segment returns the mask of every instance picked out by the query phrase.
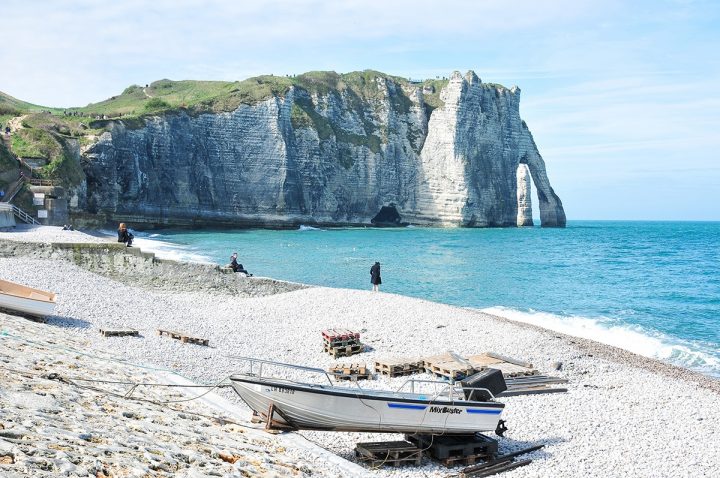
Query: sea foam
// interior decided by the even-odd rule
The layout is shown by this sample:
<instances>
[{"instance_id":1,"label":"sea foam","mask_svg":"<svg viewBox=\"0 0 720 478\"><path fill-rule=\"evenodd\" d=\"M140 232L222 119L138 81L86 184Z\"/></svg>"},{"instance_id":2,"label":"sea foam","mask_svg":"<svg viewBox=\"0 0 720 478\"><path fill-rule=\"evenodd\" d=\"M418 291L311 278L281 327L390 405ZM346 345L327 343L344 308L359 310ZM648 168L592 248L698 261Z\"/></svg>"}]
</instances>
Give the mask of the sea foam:
<instances>
[{"instance_id":1,"label":"sea foam","mask_svg":"<svg viewBox=\"0 0 720 478\"><path fill-rule=\"evenodd\" d=\"M480 309L481 311L515 321L526 323L569 335L587 339L613 346L647 357L672 363L684 367L694 369L706 374L720 377L720 353L712 348L701 343L686 341L655 331L651 331L638 325L631 325L606 317L594 318L571 315L565 316L532 310L524 311L497 306Z\"/></svg>"},{"instance_id":2,"label":"sea foam","mask_svg":"<svg viewBox=\"0 0 720 478\"><path fill-rule=\"evenodd\" d=\"M300 225L298 229L300 231L322 231L323 229L311 226L305 225Z\"/></svg>"},{"instance_id":3,"label":"sea foam","mask_svg":"<svg viewBox=\"0 0 720 478\"><path fill-rule=\"evenodd\" d=\"M208 255L201 254L193 251L186 246L176 244L155 239L148 239L136 236L133 242L133 246L139 247L145 252L153 252L157 258L163 259L188 262L211 263L213 262L212 258ZM147 237L158 237L156 235Z\"/></svg>"}]
</instances>

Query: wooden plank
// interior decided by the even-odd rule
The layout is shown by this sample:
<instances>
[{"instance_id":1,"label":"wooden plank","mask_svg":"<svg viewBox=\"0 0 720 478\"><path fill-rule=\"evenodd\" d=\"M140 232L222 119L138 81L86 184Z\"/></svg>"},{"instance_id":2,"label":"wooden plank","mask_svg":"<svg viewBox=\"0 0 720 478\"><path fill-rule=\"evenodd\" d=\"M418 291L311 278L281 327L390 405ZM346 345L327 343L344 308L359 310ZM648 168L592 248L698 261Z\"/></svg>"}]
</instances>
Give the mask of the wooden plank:
<instances>
[{"instance_id":1,"label":"wooden plank","mask_svg":"<svg viewBox=\"0 0 720 478\"><path fill-rule=\"evenodd\" d=\"M497 394L496 397L507 397L523 395L545 394L556 393L564 393L569 390L565 388L555 388L543 387L545 388L519 389L508 390Z\"/></svg>"},{"instance_id":2,"label":"wooden plank","mask_svg":"<svg viewBox=\"0 0 720 478\"><path fill-rule=\"evenodd\" d=\"M499 359L494 357L490 357L486 352L482 354L473 355L466 358L471 364L477 368L485 367L504 362Z\"/></svg>"},{"instance_id":3,"label":"wooden plank","mask_svg":"<svg viewBox=\"0 0 720 478\"><path fill-rule=\"evenodd\" d=\"M522 361L521 360L512 358L492 352L486 352L486 355L500 360L509 363L517 365L523 367L532 369L533 365L530 363Z\"/></svg>"}]
</instances>

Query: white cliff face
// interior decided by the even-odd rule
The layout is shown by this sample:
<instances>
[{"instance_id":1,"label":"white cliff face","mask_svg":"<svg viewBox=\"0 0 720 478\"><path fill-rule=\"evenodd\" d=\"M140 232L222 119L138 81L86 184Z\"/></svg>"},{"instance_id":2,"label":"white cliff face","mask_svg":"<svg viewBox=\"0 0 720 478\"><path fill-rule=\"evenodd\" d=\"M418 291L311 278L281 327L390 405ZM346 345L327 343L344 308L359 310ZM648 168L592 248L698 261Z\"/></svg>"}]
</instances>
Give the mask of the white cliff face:
<instances>
[{"instance_id":1,"label":"white cliff face","mask_svg":"<svg viewBox=\"0 0 720 478\"><path fill-rule=\"evenodd\" d=\"M518 165L517 172L517 201L518 205L517 224L518 227L529 226L533 226L531 199L531 179L529 170L526 164L522 163Z\"/></svg>"},{"instance_id":2,"label":"white cliff face","mask_svg":"<svg viewBox=\"0 0 720 478\"><path fill-rule=\"evenodd\" d=\"M546 226L565 226L565 218L562 206L547 180L544 163L537 150L530 134L519 116L520 90L515 87L511 89L482 83L472 70L464 76L455 71L441 95L446 105L433 112L429 122L429 131L421 155L421 164L426 180L421 186L419 212L431 211L442 224L474 226L513 226L517 224L517 168L521 161L527 162L542 180L537 182L539 193L542 224Z\"/></svg>"},{"instance_id":3,"label":"white cliff face","mask_svg":"<svg viewBox=\"0 0 720 478\"><path fill-rule=\"evenodd\" d=\"M349 88L314 93L292 86L283 96L275 96L253 105L243 105L233 112L192 116L180 112L147 119L143 128L131 129L119 121L82 155L87 179L85 196L77 208L112 220L121 219L139 223L178 225L205 224L280 226L307 223L346 225L368 224L383 206L394 206L404 223L461 226L516 226L518 217L517 186L518 164L527 163L538 186L542 225L565 226L562 204L549 186L542 159L519 115L519 90L484 84L470 71L465 78L456 72L440 95L444 105L433 110L429 117L421 86L397 83L388 77L378 76L361 95Z\"/></svg>"}]
</instances>

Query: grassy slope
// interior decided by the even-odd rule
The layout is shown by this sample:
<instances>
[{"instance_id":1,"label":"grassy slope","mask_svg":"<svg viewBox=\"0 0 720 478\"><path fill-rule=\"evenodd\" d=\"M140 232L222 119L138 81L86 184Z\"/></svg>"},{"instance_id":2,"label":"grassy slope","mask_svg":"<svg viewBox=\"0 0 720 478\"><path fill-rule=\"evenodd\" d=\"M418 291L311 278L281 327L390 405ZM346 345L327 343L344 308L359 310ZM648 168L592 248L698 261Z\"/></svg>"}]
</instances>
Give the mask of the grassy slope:
<instances>
[{"instance_id":1,"label":"grassy slope","mask_svg":"<svg viewBox=\"0 0 720 478\"><path fill-rule=\"evenodd\" d=\"M63 109L57 108L51 108L33 104L19 100L0 91L0 115L5 116L5 115L16 116L24 113L46 111L52 111L56 113L61 113Z\"/></svg>"}]
</instances>

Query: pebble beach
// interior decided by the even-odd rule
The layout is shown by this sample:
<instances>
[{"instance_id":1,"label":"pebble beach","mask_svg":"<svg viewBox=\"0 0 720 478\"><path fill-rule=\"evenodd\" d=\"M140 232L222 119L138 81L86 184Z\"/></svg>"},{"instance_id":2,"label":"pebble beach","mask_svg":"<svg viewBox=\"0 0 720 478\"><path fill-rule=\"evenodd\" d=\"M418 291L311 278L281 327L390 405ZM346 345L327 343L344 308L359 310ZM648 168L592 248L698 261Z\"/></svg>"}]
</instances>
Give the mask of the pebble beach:
<instances>
[{"instance_id":1,"label":"pebble beach","mask_svg":"<svg viewBox=\"0 0 720 478\"><path fill-rule=\"evenodd\" d=\"M188 400L208 389L140 387L127 398L128 387L109 383L80 388L78 378L123 382L219 384L245 364L237 357L251 357L324 368L339 362L367 362L386 356L420 357L453 351L465 356L490 351L530 362L543 373L568 379L567 393L500 398L509 430L498 442L502 453L541 444L545 447L524 457L534 460L528 465L502 474L508 478L600 476L609 477L720 477L720 381L608 346L496 317L482 312L381 292L311 287L250 298L226 289L164 287L162 279L128 273L121 278L96 273L66 260L7 254L0 258L0 278L57 293L57 308L44 324L0 313L0 378L0 476L327 476L444 477L457 471L424 459L420 467L370 469L354 462L354 446L359 442L401 439L401 435L316 432L269 434L250 421L250 411L229 388L215 388L197 400ZM104 237L49 226L0 233L0 242L87 243L110 241ZM321 330L336 327L359 330L367 352L337 361L322 352ZM209 348L157 336L156 329L180 330L209 340ZM406 378L378 378L358 385L373 388L398 388ZM102 337L99 329L124 327L139 330L140 337ZM236 277L238 290L261 278ZM53 373L68 380L47 377Z\"/></svg>"}]
</instances>

